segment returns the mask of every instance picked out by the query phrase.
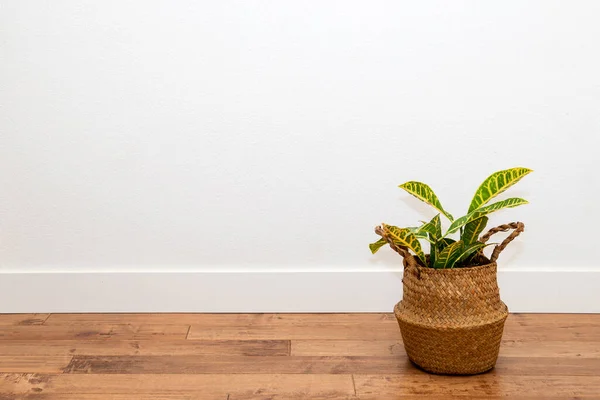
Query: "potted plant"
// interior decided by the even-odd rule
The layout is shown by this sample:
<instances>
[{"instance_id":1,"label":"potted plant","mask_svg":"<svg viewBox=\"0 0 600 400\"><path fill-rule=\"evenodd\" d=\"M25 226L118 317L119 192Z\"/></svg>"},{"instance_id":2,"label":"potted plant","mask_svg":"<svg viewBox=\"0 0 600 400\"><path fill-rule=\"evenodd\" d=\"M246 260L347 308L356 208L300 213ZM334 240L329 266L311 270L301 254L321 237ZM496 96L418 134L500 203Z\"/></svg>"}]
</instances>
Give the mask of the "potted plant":
<instances>
[{"instance_id":1,"label":"potted plant","mask_svg":"<svg viewBox=\"0 0 600 400\"><path fill-rule=\"evenodd\" d=\"M527 204L526 200L519 198L510 198L489 204L490 200L516 183L532 171L526 168L513 168L492 173L477 189L466 215L456 219L445 210L432 189L424 183L412 181L399 185L404 190L435 208L439 213L428 222L423 222L421 226L402 228L385 224L376 227L375 232L382 238L369 246L373 254L386 244L403 257L403 299L393 308L398 321L406 351L410 360L423 369L432 373L464 375L482 373L493 368L497 359L505 321L509 311L500 298L497 282L497 259L502 250L525 229L521 222L514 222L496 227L481 235L487 224L489 214L498 210ZM489 259L484 255L483 250L492 234L514 230L502 243L496 244ZM450 220L449 228L443 234L440 215ZM429 243L429 254L425 255L420 241ZM449 238L451 234L459 235L456 239Z\"/></svg>"}]
</instances>

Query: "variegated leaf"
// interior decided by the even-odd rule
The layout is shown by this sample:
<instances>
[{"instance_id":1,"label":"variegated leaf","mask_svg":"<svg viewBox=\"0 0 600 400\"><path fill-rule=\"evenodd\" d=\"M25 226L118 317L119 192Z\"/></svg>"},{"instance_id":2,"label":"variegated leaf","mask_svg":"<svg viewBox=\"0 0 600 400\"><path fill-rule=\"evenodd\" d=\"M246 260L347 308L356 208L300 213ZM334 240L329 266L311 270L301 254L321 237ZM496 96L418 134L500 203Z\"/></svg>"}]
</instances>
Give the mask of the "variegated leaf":
<instances>
[{"instance_id":1,"label":"variegated leaf","mask_svg":"<svg viewBox=\"0 0 600 400\"><path fill-rule=\"evenodd\" d=\"M456 242L454 239L448 238L441 238L437 243L438 250L441 251L448 246Z\"/></svg>"},{"instance_id":2,"label":"variegated leaf","mask_svg":"<svg viewBox=\"0 0 600 400\"><path fill-rule=\"evenodd\" d=\"M463 234L462 232L461 236L461 240L467 245L468 245L477 241L481 233L485 228L489 219L486 216L479 218L468 223L464 226Z\"/></svg>"},{"instance_id":3,"label":"variegated leaf","mask_svg":"<svg viewBox=\"0 0 600 400\"><path fill-rule=\"evenodd\" d=\"M383 246L387 244L387 242L385 239L381 238L376 242L369 244L369 247L372 253L373 254L374 254Z\"/></svg>"},{"instance_id":4,"label":"variegated leaf","mask_svg":"<svg viewBox=\"0 0 600 400\"><path fill-rule=\"evenodd\" d=\"M480 186L477 190L473 198L468 211L469 213L475 210L485 204L490 200L516 183L526 175L533 171L526 168L518 167L515 168L499 171L489 176Z\"/></svg>"},{"instance_id":5,"label":"variegated leaf","mask_svg":"<svg viewBox=\"0 0 600 400\"><path fill-rule=\"evenodd\" d=\"M433 266L435 264L437 257L437 245L434 243L433 242L430 246L430 256L429 260L430 266Z\"/></svg>"},{"instance_id":6,"label":"variegated leaf","mask_svg":"<svg viewBox=\"0 0 600 400\"><path fill-rule=\"evenodd\" d=\"M456 259L453 265L449 266L449 268L452 268L457 264L466 260L473 254L480 249L486 246L488 244L477 242L469 245L463 244L460 250L460 253Z\"/></svg>"},{"instance_id":7,"label":"variegated leaf","mask_svg":"<svg viewBox=\"0 0 600 400\"><path fill-rule=\"evenodd\" d=\"M433 266L435 263L436 258L437 260L437 255L443 251L447 247L456 242L456 240L448 238L441 238L434 244L436 245L431 247L431 252L429 252L434 254L433 258L430 255L430 264Z\"/></svg>"},{"instance_id":8,"label":"variegated leaf","mask_svg":"<svg viewBox=\"0 0 600 400\"><path fill-rule=\"evenodd\" d=\"M480 218L500 209L517 207L517 206L529 203L525 200L520 198L511 198L494 203L490 205L479 208L466 215L455 220L450 226L447 231L446 235L453 233L457 231L462 227L470 222Z\"/></svg>"},{"instance_id":9,"label":"variegated leaf","mask_svg":"<svg viewBox=\"0 0 600 400\"><path fill-rule=\"evenodd\" d=\"M426 231L422 230L423 227L426 223L420 227L410 227L404 228L410 230L418 239L422 239L432 243L432 241Z\"/></svg>"},{"instance_id":10,"label":"variegated leaf","mask_svg":"<svg viewBox=\"0 0 600 400\"><path fill-rule=\"evenodd\" d=\"M435 264L433 264L433 268L440 269L449 268L454 265L461 253L462 245L463 245L462 241L458 241L449 245L442 250L437 256Z\"/></svg>"},{"instance_id":11,"label":"variegated leaf","mask_svg":"<svg viewBox=\"0 0 600 400\"><path fill-rule=\"evenodd\" d=\"M437 257L437 252L438 240L442 237L442 232L440 214L437 214L430 222L422 226L420 230L426 231L428 234L430 245L430 257L429 261L430 265L434 264Z\"/></svg>"},{"instance_id":12,"label":"variegated leaf","mask_svg":"<svg viewBox=\"0 0 600 400\"><path fill-rule=\"evenodd\" d=\"M451 214L445 211L442 206L438 198L432 189L427 185L423 183L415 181L410 181L398 186L403 189L412 195L432 206L443 214L451 221L455 220L454 219Z\"/></svg>"},{"instance_id":13,"label":"variegated leaf","mask_svg":"<svg viewBox=\"0 0 600 400\"><path fill-rule=\"evenodd\" d=\"M394 243L398 245L403 246L413 251L422 262L426 265L426 259L419 242L417 238L413 232L406 228L400 228L393 226L382 224L383 231Z\"/></svg>"},{"instance_id":14,"label":"variegated leaf","mask_svg":"<svg viewBox=\"0 0 600 400\"><path fill-rule=\"evenodd\" d=\"M440 215L438 214L429 222L421 226L418 230L418 234L424 233L429 234L432 240L434 241L438 240L441 236L441 224Z\"/></svg>"}]
</instances>

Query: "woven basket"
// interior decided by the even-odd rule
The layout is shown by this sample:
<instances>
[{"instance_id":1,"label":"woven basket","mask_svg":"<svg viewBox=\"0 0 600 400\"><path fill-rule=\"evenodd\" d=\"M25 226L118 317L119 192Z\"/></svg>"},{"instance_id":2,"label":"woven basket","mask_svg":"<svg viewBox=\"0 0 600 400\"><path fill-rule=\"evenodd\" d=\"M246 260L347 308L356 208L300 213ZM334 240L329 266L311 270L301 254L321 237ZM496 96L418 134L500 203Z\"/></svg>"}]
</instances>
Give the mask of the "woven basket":
<instances>
[{"instance_id":1,"label":"woven basket","mask_svg":"<svg viewBox=\"0 0 600 400\"><path fill-rule=\"evenodd\" d=\"M404 270L404 286L403 300L396 305L394 312L399 324L405 348L410 360L428 372L443 374L476 374L490 370L496 364L505 320L508 315L507 307L500 299L496 276L496 263L492 262L484 266L469 268L443 269L421 268L420 275L418 270L410 265Z\"/></svg>"},{"instance_id":2,"label":"woven basket","mask_svg":"<svg viewBox=\"0 0 600 400\"><path fill-rule=\"evenodd\" d=\"M493 233L514 229L510 236L494 249L490 260L486 259L485 265L473 267L449 269L434 269L421 266L416 258L403 249L393 248L404 256L403 299L395 307L394 312L398 321L407 355L412 362L427 371L438 374L467 375L482 373L494 368L498 355L505 321L508 315L508 310L505 304L501 301L497 281L497 265L495 261L506 245L524 230L523 223L517 222L493 228L479 240L485 242Z\"/></svg>"}]
</instances>

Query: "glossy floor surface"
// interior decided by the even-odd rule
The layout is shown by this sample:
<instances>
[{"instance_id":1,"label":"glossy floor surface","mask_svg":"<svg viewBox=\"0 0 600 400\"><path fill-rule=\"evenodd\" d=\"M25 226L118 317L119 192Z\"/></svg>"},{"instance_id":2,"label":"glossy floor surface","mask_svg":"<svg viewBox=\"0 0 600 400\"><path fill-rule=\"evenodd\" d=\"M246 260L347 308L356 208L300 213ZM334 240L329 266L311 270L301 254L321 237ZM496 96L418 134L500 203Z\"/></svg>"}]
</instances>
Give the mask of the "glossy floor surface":
<instances>
[{"instance_id":1,"label":"glossy floor surface","mask_svg":"<svg viewBox=\"0 0 600 400\"><path fill-rule=\"evenodd\" d=\"M499 360L495 369L486 374L468 377L434 376L421 371L412 365L406 357L397 324L393 314L30 314L0 314L0 399L154 400L197 399L208 400L293 399L481 399L505 397L511 399L553 399L600 398L600 314L511 314L507 321Z\"/></svg>"}]
</instances>

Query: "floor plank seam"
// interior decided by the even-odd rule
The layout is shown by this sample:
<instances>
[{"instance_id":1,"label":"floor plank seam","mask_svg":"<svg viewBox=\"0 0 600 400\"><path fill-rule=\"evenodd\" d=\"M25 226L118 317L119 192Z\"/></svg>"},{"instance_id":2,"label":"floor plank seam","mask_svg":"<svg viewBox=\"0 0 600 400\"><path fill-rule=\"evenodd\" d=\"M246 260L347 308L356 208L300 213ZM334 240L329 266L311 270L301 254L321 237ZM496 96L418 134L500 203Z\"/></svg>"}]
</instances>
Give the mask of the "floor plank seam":
<instances>
[{"instance_id":1,"label":"floor plank seam","mask_svg":"<svg viewBox=\"0 0 600 400\"><path fill-rule=\"evenodd\" d=\"M188 340L190 331L191 331L191 325L189 325L185 338L185 340Z\"/></svg>"},{"instance_id":2,"label":"floor plank seam","mask_svg":"<svg viewBox=\"0 0 600 400\"><path fill-rule=\"evenodd\" d=\"M355 381L354 374L351 375L352 380L354 393L354 397L357 397L357 393Z\"/></svg>"},{"instance_id":3,"label":"floor plank seam","mask_svg":"<svg viewBox=\"0 0 600 400\"><path fill-rule=\"evenodd\" d=\"M48 320L52 314L53 313L48 313L47 317L45 318L41 325L45 325L45 324Z\"/></svg>"}]
</instances>

